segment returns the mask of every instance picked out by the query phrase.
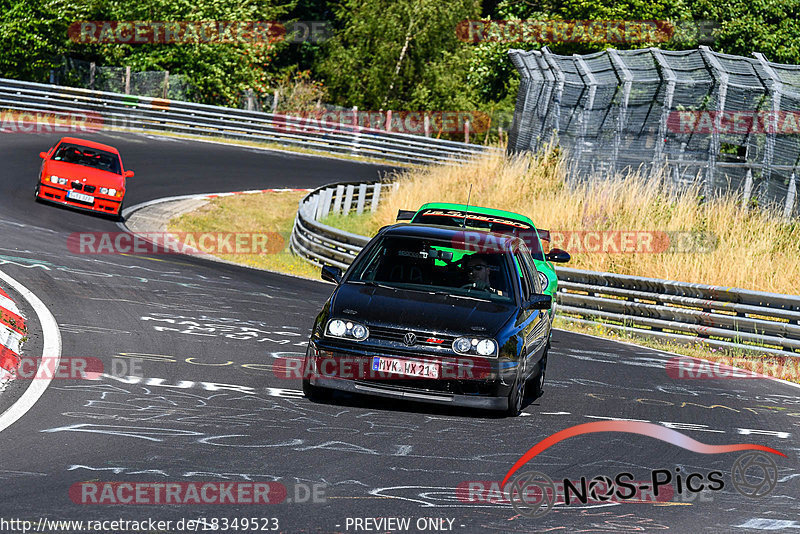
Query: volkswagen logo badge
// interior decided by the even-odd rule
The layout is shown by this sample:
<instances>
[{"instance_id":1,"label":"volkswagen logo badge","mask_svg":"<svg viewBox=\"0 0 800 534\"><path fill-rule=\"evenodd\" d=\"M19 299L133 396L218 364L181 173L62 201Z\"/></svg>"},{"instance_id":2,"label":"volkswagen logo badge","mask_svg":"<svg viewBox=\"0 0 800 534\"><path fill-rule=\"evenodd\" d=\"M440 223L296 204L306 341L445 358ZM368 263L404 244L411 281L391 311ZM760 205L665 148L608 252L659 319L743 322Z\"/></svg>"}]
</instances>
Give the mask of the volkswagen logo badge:
<instances>
[{"instance_id":1,"label":"volkswagen logo badge","mask_svg":"<svg viewBox=\"0 0 800 534\"><path fill-rule=\"evenodd\" d=\"M412 346L416 344L416 336L415 334L411 332L407 332L404 336L403 340L405 345L408 346Z\"/></svg>"}]
</instances>

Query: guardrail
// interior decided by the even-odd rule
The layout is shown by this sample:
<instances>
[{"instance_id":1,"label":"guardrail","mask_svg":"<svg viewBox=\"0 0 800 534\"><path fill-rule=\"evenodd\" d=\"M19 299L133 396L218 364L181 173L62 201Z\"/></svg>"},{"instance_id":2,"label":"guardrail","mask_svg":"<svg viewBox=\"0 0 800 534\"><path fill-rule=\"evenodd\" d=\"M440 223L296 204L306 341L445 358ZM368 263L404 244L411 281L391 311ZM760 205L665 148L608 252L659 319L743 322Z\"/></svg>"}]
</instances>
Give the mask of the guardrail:
<instances>
[{"instance_id":1,"label":"guardrail","mask_svg":"<svg viewBox=\"0 0 800 534\"><path fill-rule=\"evenodd\" d=\"M408 134L387 132L358 126L335 123L315 122L311 125L304 118L178 101L11 80L0 78L0 109L28 112L59 113L95 113L102 117L104 129L139 131L159 131L191 135L222 137L242 140L267 142L331 153L380 159L393 162L417 164L456 162L497 149L480 145L462 143Z\"/></svg>"},{"instance_id":2,"label":"guardrail","mask_svg":"<svg viewBox=\"0 0 800 534\"><path fill-rule=\"evenodd\" d=\"M557 297L557 312L579 323L603 323L607 328L646 337L686 344L701 342L716 348L737 349L779 356L800 356L800 295L785 295L724 287L557 267L559 286ZM398 184L382 183L340 183L319 188L306 195L300 202L290 241L291 250L305 259L317 264L327 264L346 269L368 241L368 237L346 232L320 222L330 213L346 214L352 211L362 213L367 209L375 211L383 191Z\"/></svg>"}]
</instances>

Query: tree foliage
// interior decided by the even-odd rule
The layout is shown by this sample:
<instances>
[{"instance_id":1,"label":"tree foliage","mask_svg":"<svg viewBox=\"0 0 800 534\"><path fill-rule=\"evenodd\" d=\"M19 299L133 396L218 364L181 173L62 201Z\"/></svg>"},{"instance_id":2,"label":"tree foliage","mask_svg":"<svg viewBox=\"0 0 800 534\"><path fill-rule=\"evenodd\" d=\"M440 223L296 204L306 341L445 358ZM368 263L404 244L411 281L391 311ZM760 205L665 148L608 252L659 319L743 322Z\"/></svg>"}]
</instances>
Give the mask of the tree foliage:
<instances>
[{"instance_id":1,"label":"tree foliage","mask_svg":"<svg viewBox=\"0 0 800 534\"><path fill-rule=\"evenodd\" d=\"M455 29L459 21L478 15L479 5L473 0L456 0L446 3L439 0L346 0L336 14L339 31L327 44L318 68L326 81L330 91L342 105L356 105L363 109L401 109L410 105L424 109L440 109L444 106L453 106L460 100L468 100L465 75L466 59L470 51L467 45L457 39Z\"/></svg>"},{"instance_id":2,"label":"tree foliage","mask_svg":"<svg viewBox=\"0 0 800 534\"><path fill-rule=\"evenodd\" d=\"M337 104L365 109L463 110L468 109L511 109L519 79L507 56L508 48L536 49L546 44L557 54L587 53L608 47L633 48L651 45L669 49L695 48L699 42L688 40L648 43L572 42L568 43L498 42L467 43L459 40L456 31L459 22L478 19L575 20L658 20L687 25L692 21L709 21L717 26L709 43L717 51L748 56L754 51L764 52L772 61L800 64L800 0L539 0L452 0L342 0L338 3L322 0L35 0L0 0L0 76L46 82L52 69L58 67L66 56L109 66L129 66L135 70L163 70L186 75L196 91L194 98L202 102L235 105L244 90L304 95L309 102L322 96ZM94 44L72 42L67 34L71 23L83 20L199 21L204 20L239 21L302 20L327 22L334 30L333 38L323 43L290 43Z\"/></svg>"}]
</instances>

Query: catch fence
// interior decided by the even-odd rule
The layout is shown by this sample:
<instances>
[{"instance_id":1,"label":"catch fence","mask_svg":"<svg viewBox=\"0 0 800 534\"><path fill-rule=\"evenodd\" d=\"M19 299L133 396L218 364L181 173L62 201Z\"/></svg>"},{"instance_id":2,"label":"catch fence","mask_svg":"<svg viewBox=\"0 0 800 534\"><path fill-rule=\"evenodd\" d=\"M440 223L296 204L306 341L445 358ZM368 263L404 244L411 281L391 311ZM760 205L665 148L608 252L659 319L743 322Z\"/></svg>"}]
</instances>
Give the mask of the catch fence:
<instances>
[{"instance_id":1,"label":"catch fence","mask_svg":"<svg viewBox=\"0 0 800 534\"><path fill-rule=\"evenodd\" d=\"M644 173L665 172L666 181L681 188L699 181L704 197L731 190L740 192L744 205L777 206L787 218L798 214L796 169L800 160L800 66L773 63L757 52L752 58L717 53L706 47L685 51L667 51L654 48L635 50L609 50L587 55L556 55L545 46L541 51L509 50L510 58L522 76L508 146L508 152L535 151L553 141L568 152L574 177L580 180L639 170Z\"/></svg>"}]
</instances>

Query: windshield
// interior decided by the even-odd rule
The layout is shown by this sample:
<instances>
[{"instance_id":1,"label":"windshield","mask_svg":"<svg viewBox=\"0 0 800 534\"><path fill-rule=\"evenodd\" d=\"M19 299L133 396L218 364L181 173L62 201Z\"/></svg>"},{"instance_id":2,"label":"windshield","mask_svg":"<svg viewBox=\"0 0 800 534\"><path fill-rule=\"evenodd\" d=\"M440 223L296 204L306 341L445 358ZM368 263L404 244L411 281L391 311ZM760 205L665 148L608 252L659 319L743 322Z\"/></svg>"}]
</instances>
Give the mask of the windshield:
<instances>
[{"instance_id":1,"label":"windshield","mask_svg":"<svg viewBox=\"0 0 800 534\"><path fill-rule=\"evenodd\" d=\"M117 174L121 174L121 167L119 158L116 154L102 150L73 144L61 144L53 156L53 160L76 164L110 172Z\"/></svg>"},{"instance_id":2,"label":"windshield","mask_svg":"<svg viewBox=\"0 0 800 534\"><path fill-rule=\"evenodd\" d=\"M348 276L348 282L373 283L394 288L442 293L450 295L476 298L484 300L510 302L514 299L506 253L496 253L474 252L469 250L469 244L401 236L383 237L371 250L366 258L354 265Z\"/></svg>"},{"instance_id":3,"label":"windshield","mask_svg":"<svg viewBox=\"0 0 800 534\"><path fill-rule=\"evenodd\" d=\"M464 227L466 221L466 227L493 232L518 236L524 240L534 258L541 261L545 261L544 256L536 230L525 222L499 217L455 210L435 209L426 209L417 213L413 219L413 223L437 225L456 227Z\"/></svg>"}]
</instances>

